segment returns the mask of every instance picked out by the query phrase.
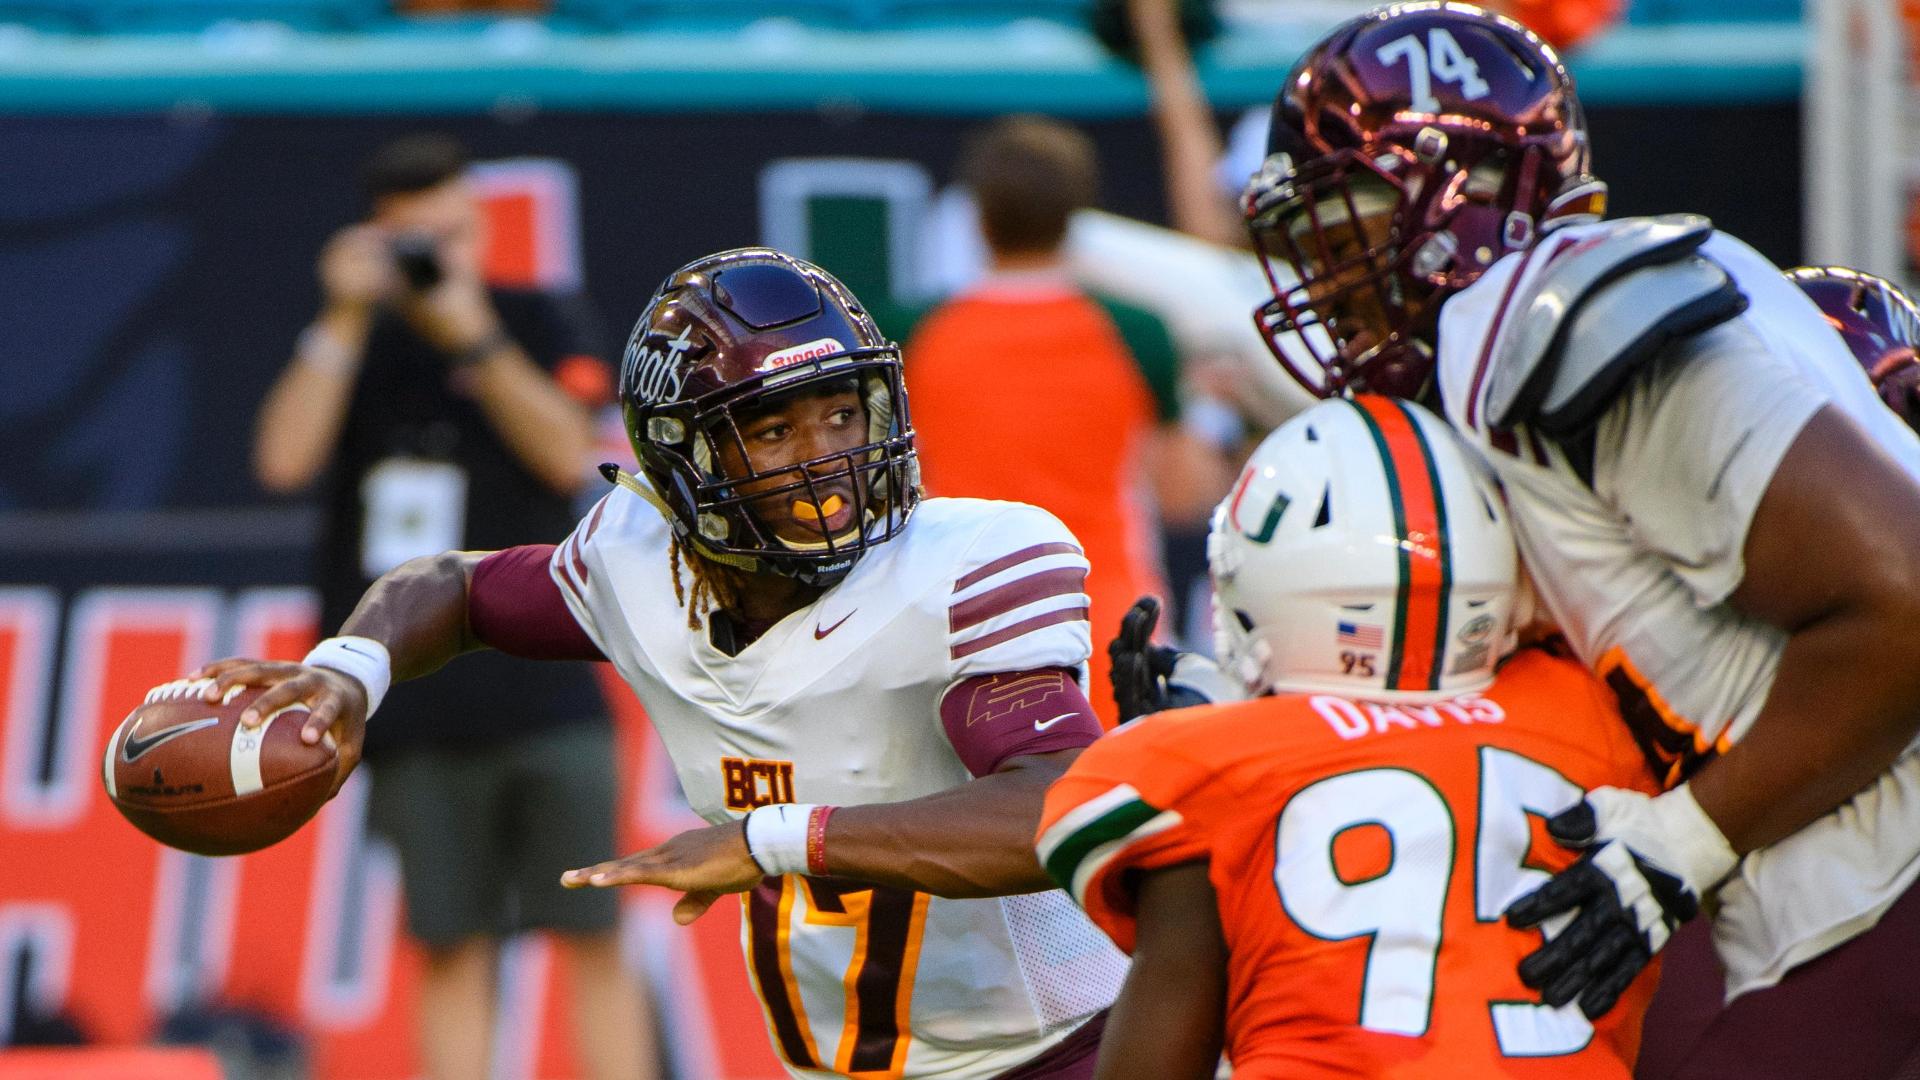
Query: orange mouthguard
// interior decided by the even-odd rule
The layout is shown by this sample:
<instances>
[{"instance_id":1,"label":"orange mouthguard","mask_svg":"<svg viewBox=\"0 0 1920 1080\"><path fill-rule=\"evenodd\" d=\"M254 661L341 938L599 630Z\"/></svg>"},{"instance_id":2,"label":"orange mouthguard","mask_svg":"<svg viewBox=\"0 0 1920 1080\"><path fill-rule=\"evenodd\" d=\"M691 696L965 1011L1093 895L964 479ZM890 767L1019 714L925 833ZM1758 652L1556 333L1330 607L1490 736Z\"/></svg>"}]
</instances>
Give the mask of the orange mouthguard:
<instances>
[{"instance_id":1,"label":"orange mouthguard","mask_svg":"<svg viewBox=\"0 0 1920 1080\"><path fill-rule=\"evenodd\" d=\"M793 501L792 508L795 516L801 518L811 518L818 522L823 521L836 513L846 505L845 500L837 494L830 494L817 506L808 500L798 499Z\"/></svg>"}]
</instances>

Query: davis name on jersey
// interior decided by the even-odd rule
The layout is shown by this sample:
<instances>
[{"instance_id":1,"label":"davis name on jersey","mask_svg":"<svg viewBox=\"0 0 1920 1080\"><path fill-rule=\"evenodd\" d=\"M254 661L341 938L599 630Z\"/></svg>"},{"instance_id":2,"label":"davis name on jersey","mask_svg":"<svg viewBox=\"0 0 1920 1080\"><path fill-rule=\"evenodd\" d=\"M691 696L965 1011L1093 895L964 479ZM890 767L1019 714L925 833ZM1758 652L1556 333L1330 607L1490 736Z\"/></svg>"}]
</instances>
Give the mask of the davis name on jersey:
<instances>
[{"instance_id":1,"label":"davis name on jersey","mask_svg":"<svg viewBox=\"0 0 1920 1080\"><path fill-rule=\"evenodd\" d=\"M1840 409L1911 472L1920 477L1920 441L1878 400L1867 377L1811 301L1753 248L1697 219L1621 220L1569 226L1504 259L1441 309L1437 377L1449 417L1498 473L1507 494L1516 538L1544 604L1581 658L1619 694L1623 716L1666 783L1675 784L1743 735L1766 700L1786 637L1774 627L1742 616L1723 602L1741 582L1747 527L1778 464L1807 421L1826 403ZM1775 982L1786 969L1867 928L1920 873L1920 760L1912 751L1846 807L1784 841L1748 856L1722 891L1715 940L1728 969L1728 996ZM1599 410L1590 432L1558 442L1523 424L1498 431L1490 414L1502 408L1494 389L1522 381L1502 367L1533 362L1542 333L1558 334L1575 370L1604 372L1616 342L1629 342L1641 331L1628 312L1660 309L1662 291L1695 279L1665 281L1658 265L1595 282L1594 260L1632 249L1649 229L1696 221L1702 235L1684 256L1717 268L1748 300L1744 310L1646 357ZM1594 309L1614 314L1608 325L1552 322L1574 288L1606 294Z\"/></svg>"},{"instance_id":2,"label":"davis name on jersey","mask_svg":"<svg viewBox=\"0 0 1920 1080\"><path fill-rule=\"evenodd\" d=\"M1579 802L1585 788L1606 785L1652 790L1642 759L1601 688L1574 662L1531 648L1514 656L1487 690L1429 704L1365 702L1331 694L1288 694L1158 714L1118 729L1085 751L1049 794L1037 846L1050 875L1069 886L1101 927L1130 949L1136 936L1129 873L1206 859L1228 947L1227 1039L1236 1078L1431 1077L1519 1076L1627 1080L1655 976L1645 972L1614 1012L1590 1025L1575 1005L1547 1008L1518 980L1517 964L1542 939L1501 921L1505 906L1572 862L1575 854L1534 836L1539 820Z\"/></svg>"},{"instance_id":3,"label":"davis name on jersey","mask_svg":"<svg viewBox=\"0 0 1920 1080\"><path fill-rule=\"evenodd\" d=\"M1022 504L960 499L926 499L900 535L867 551L844 579L731 657L714 647L704 630L690 630L668 571L668 527L659 513L630 491L615 490L556 551L550 568L576 618L640 698L668 750L692 808L710 823L734 820L756 802L780 799L840 805L896 802L947 790L972 779L940 723L939 702L945 689L970 676L1048 668L1083 670L1090 648L1084 558L1072 536L1051 514ZM743 944L774 1044L795 1075L988 1076L1031 1059L1114 999L1125 962L1062 892L960 901L839 880L791 876L770 880L744 898Z\"/></svg>"}]
</instances>

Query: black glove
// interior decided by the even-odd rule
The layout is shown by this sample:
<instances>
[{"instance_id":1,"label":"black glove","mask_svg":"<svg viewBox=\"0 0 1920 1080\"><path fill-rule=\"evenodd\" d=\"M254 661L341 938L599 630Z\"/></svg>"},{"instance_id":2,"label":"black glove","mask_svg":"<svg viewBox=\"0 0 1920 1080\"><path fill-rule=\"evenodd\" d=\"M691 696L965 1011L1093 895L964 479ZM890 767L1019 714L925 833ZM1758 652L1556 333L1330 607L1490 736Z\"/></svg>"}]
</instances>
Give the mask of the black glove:
<instances>
[{"instance_id":1,"label":"black glove","mask_svg":"<svg viewBox=\"0 0 1920 1080\"><path fill-rule=\"evenodd\" d=\"M1677 926L1699 914L1701 892L1729 873L1736 859L1724 839L1683 787L1658 798L1612 788L1595 789L1582 802L1547 821L1547 833L1564 846L1584 851L1575 863L1505 909L1507 923L1521 929L1535 928L1559 915L1572 914L1571 922L1522 961L1518 970L1524 984L1541 992L1543 1002L1558 1007L1576 999L1589 1020L1603 1016L1669 939Z\"/></svg>"},{"instance_id":2,"label":"black glove","mask_svg":"<svg viewBox=\"0 0 1920 1080\"><path fill-rule=\"evenodd\" d=\"M1136 601L1123 618L1119 632L1108 645L1111 687L1122 723L1169 707L1164 680L1170 674L1177 655L1176 650L1154 644L1151 639L1159 617L1160 606L1157 598L1146 596Z\"/></svg>"},{"instance_id":3,"label":"black glove","mask_svg":"<svg viewBox=\"0 0 1920 1080\"><path fill-rule=\"evenodd\" d=\"M1152 642L1160 611L1159 601L1150 595L1139 598L1123 618L1119 632L1109 644L1110 680L1122 723L1144 715L1169 709L1210 703L1215 697L1176 680L1176 667L1185 670L1204 658Z\"/></svg>"}]
</instances>

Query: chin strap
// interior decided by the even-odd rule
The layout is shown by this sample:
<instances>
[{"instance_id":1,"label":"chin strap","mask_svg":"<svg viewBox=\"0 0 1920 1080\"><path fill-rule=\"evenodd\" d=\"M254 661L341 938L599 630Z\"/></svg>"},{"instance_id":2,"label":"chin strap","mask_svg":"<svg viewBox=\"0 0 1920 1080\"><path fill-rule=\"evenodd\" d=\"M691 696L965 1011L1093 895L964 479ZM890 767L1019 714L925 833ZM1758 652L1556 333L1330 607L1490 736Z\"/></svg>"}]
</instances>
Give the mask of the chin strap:
<instances>
[{"instance_id":1,"label":"chin strap","mask_svg":"<svg viewBox=\"0 0 1920 1080\"><path fill-rule=\"evenodd\" d=\"M607 481L640 497L659 512L672 525L677 524L677 517L672 509L651 485L622 469L617 463L603 463L597 469ZM714 551L697 536L689 534L689 539L701 557L750 573L758 572L761 561L753 557Z\"/></svg>"}]
</instances>

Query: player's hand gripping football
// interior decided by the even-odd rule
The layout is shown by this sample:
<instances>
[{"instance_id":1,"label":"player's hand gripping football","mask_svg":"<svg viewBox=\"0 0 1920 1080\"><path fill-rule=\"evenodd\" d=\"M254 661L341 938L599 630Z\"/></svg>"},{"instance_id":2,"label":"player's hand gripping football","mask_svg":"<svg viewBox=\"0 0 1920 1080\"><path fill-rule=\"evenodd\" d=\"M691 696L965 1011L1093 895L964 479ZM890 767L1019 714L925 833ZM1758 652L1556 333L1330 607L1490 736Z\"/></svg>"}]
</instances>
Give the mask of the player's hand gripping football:
<instances>
[{"instance_id":1,"label":"player's hand gripping football","mask_svg":"<svg viewBox=\"0 0 1920 1080\"><path fill-rule=\"evenodd\" d=\"M570 888L648 884L679 890L685 894L673 907L675 922L685 926L698 918L723 895L743 892L757 885L766 875L751 855L742 827L735 822L685 831L656 846L616 860L563 873L560 884Z\"/></svg>"},{"instance_id":2,"label":"player's hand gripping football","mask_svg":"<svg viewBox=\"0 0 1920 1080\"><path fill-rule=\"evenodd\" d=\"M338 765L332 791L337 794L361 759L368 702L366 689L357 679L336 670L288 662L274 662L232 658L209 663L190 677L213 680L203 696L206 701L218 701L234 686L261 687L266 689L241 715L241 724L254 728L281 708L294 705L304 705L310 712L299 733L303 744L317 744L325 734L332 733Z\"/></svg>"},{"instance_id":3,"label":"player's hand gripping football","mask_svg":"<svg viewBox=\"0 0 1920 1080\"><path fill-rule=\"evenodd\" d=\"M1576 999L1589 1020L1604 1015L1682 923L1698 914L1701 896L1731 873L1739 858L1684 785L1658 797L1614 788L1596 788L1580 803L1547 821L1548 834L1563 845L1583 852L1578 861L1505 909L1508 922L1519 929L1533 928L1568 913L1572 920L1520 963L1519 972L1524 984L1541 992L1543 1002L1558 1007Z\"/></svg>"},{"instance_id":4,"label":"player's hand gripping football","mask_svg":"<svg viewBox=\"0 0 1920 1080\"><path fill-rule=\"evenodd\" d=\"M1159 601L1150 595L1138 599L1123 618L1120 630L1108 646L1111 684L1122 722L1163 710L1244 698L1245 693L1208 658L1152 642L1160 611Z\"/></svg>"}]
</instances>

